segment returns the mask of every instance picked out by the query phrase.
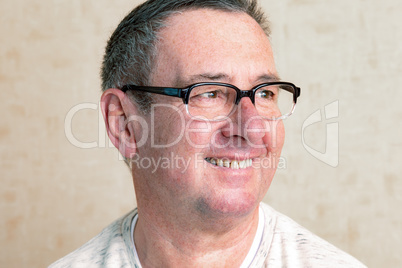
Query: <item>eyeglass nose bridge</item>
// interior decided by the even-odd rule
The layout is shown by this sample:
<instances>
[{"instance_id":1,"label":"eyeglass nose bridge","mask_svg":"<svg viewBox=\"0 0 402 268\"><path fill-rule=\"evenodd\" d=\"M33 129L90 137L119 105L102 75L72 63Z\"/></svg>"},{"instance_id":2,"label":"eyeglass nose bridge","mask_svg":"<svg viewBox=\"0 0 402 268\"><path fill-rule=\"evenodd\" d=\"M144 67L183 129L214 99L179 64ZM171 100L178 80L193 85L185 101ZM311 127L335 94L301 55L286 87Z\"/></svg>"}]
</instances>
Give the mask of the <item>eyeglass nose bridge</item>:
<instances>
[{"instance_id":1,"label":"eyeglass nose bridge","mask_svg":"<svg viewBox=\"0 0 402 268\"><path fill-rule=\"evenodd\" d=\"M255 90L238 90L238 92L235 104L238 105L240 103L241 99L245 97L249 97L254 106L255 104Z\"/></svg>"}]
</instances>

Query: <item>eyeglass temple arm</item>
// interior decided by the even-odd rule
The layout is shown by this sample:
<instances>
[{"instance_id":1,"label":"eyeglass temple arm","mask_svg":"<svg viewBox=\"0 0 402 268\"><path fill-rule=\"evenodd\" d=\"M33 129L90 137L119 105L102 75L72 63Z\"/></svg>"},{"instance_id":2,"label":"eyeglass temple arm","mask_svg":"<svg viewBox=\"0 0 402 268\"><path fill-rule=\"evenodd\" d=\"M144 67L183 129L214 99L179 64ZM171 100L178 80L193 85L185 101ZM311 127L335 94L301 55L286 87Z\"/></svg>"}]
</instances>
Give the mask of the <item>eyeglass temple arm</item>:
<instances>
[{"instance_id":1,"label":"eyeglass temple arm","mask_svg":"<svg viewBox=\"0 0 402 268\"><path fill-rule=\"evenodd\" d=\"M135 90L152 93L163 95L171 96L174 97L183 98L183 94L182 90L177 88L157 87L150 87L146 86L146 87L131 85L124 85L121 90L124 92L125 92L128 90Z\"/></svg>"}]
</instances>

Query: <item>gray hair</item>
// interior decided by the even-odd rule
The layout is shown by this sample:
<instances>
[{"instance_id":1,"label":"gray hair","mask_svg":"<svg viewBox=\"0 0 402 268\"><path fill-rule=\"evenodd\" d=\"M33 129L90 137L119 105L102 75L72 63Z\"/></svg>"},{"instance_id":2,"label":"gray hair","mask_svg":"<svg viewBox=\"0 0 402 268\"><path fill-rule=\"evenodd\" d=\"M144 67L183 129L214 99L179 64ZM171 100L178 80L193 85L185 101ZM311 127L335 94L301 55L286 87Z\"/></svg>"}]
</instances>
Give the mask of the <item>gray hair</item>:
<instances>
[{"instance_id":1,"label":"gray hair","mask_svg":"<svg viewBox=\"0 0 402 268\"><path fill-rule=\"evenodd\" d=\"M187 10L205 8L230 12L245 13L252 17L261 27L268 37L270 34L270 30L268 21L262 10L258 5L256 0L148 0L131 11L120 23L112 35L107 44L102 66L101 70L102 84L103 91L109 88L120 88L126 84L133 84L145 86L150 85L150 78L155 57L157 53L157 35L160 30L165 27L164 23L168 17L176 13ZM143 112L147 113L153 100L149 93L139 92L131 92L131 97L138 105Z\"/></svg>"}]
</instances>

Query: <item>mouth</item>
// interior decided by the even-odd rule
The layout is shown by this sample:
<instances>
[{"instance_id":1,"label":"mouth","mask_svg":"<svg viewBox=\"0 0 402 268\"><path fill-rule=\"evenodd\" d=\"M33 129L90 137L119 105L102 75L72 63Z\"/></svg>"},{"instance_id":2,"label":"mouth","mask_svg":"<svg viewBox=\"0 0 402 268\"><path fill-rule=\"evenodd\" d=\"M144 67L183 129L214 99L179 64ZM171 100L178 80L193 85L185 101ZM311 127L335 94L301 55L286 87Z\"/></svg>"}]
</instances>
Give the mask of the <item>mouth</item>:
<instances>
[{"instance_id":1,"label":"mouth","mask_svg":"<svg viewBox=\"0 0 402 268\"><path fill-rule=\"evenodd\" d=\"M253 160L251 159L246 159L241 161L235 160L224 159L214 158L205 158L206 161L211 164L216 166L228 168L233 169L244 169L252 166Z\"/></svg>"}]
</instances>

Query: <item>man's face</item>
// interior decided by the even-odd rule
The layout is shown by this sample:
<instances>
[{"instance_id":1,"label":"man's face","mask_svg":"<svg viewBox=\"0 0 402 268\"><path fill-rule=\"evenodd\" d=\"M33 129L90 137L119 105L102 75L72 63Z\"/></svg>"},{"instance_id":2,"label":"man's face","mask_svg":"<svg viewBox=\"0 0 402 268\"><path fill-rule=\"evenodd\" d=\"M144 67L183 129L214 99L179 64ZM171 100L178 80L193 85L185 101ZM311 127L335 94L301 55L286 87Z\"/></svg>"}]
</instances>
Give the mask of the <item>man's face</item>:
<instances>
[{"instance_id":1,"label":"man's face","mask_svg":"<svg viewBox=\"0 0 402 268\"><path fill-rule=\"evenodd\" d=\"M216 122L195 121L186 113L186 108L181 99L157 95L154 95L157 104L145 118L149 127L146 143L138 148L133 167L134 179L140 184L137 194L141 194L149 202L158 202L162 210L175 209L181 207L188 211L195 211L207 216L246 215L255 209L267 191L276 169L284 139L284 129L281 121L267 121L259 118L256 110L249 98L242 98L236 111L227 120ZM167 20L167 27L160 32L156 63L151 77L153 86L174 87L184 87L199 82L222 82L232 84L243 90L248 90L259 84L272 81L277 76L270 44L261 27L250 17L244 14L201 9L192 11L186 11Z\"/></svg>"}]
</instances>

